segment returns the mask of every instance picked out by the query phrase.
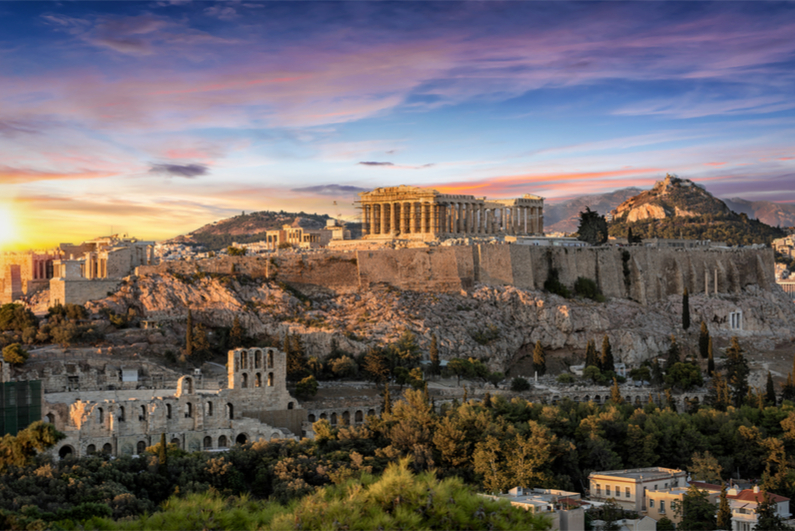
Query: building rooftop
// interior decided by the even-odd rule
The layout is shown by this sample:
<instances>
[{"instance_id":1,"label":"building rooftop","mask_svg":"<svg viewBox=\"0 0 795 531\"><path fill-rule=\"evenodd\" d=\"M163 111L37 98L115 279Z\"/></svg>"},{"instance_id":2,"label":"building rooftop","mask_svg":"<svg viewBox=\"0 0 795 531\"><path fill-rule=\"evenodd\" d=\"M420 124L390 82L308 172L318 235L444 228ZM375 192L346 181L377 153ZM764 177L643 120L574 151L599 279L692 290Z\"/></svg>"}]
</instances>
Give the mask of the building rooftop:
<instances>
[{"instance_id":1,"label":"building rooftop","mask_svg":"<svg viewBox=\"0 0 795 531\"><path fill-rule=\"evenodd\" d=\"M622 470L604 471L592 472L588 477L601 476L605 476L618 477L630 479L647 479L652 480L658 478L664 478L671 477L677 474L683 474L684 472L678 469L671 469L660 467L648 467L646 468L628 469Z\"/></svg>"},{"instance_id":2,"label":"building rooftop","mask_svg":"<svg viewBox=\"0 0 795 531\"><path fill-rule=\"evenodd\" d=\"M746 489L735 495L727 495L728 499L740 501L760 503L764 501L766 492L762 490L756 492L752 489ZM776 503L786 501L790 499L773 493L767 493L770 500Z\"/></svg>"}]
</instances>

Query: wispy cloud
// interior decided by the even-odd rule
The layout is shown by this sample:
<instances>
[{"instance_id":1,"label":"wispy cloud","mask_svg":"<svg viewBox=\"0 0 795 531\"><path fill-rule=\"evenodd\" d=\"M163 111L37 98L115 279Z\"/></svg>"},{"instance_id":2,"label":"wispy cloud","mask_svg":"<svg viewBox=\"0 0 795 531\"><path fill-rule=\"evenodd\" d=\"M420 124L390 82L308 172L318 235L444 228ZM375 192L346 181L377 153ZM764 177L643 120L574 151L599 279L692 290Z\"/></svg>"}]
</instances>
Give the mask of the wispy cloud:
<instances>
[{"instance_id":1,"label":"wispy cloud","mask_svg":"<svg viewBox=\"0 0 795 531\"><path fill-rule=\"evenodd\" d=\"M369 189L348 185L327 184L323 185L320 185L290 189L293 192L307 194L331 196L347 196L353 194L357 194L368 190Z\"/></svg>"},{"instance_id":2,"label":"wispy cloud","mask_svg":"<svg viewBox=\"0 0 795 531\"><path fill-rule=\"evenodd\" d=\"M184 165L174 164L153 164L148 173L163 175L171 177L176 177L193 178L208 174L208 166L201 164L188 164Z\"/></svg>"}]
</instances>

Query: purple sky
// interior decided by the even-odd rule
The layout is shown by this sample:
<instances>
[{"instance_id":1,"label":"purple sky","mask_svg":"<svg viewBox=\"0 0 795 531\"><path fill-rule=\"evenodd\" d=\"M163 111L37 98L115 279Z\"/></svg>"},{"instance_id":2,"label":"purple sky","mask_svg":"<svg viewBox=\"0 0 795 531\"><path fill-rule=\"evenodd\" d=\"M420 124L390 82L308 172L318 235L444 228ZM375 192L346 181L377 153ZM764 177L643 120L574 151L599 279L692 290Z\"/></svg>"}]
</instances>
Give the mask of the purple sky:
<instances>
[{"instance_id":1,"label":"purple sky","mask_svg":"<svg viewBox=\"0 0 795 531\"><path fill-rule=\"evenodd\" d=\"M670 171L701 183L718 196L777 201L795 201L795 96L795 4L726 2L722 3L364 2L2 2L0 12L0 209L13 210L20 244L81 240L112 230L160 240L240 212L270 209L352 215L355 192L379 186L407 184L495 197L535 193L552 199L633 186L647 187Z\"/></svg>"}]
</instances>

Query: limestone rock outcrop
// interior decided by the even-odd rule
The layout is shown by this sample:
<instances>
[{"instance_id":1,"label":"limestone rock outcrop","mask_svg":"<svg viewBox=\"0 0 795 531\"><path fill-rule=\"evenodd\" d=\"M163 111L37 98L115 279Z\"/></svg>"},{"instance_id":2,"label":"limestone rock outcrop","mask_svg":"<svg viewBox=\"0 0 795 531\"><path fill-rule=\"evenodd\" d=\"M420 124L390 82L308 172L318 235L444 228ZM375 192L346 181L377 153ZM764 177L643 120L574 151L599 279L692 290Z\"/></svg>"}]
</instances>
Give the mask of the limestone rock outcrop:
<instances>
[{"instance_id":1,"label":"limestone rock outcrop","mask_svg":"<svg viewBox=\"0 0 795 531\"><path fill-rule=\"evenodd\" d=\"M407 328L416 334L422 348L427 349L432 334L436 334L443 359L468 355L488 359L493 368L502 370L537 341L553 352L568 353L583 351L589 338L599 342L604 334L610 337L616 357L633 365L663 353L669 346L671 330L681 330L681 296L675 295L644 305L625 299L614 298L605 303L562 298L548 293L509 286L474 286L472 290L455 293L410 292L387 286L376 286L356 292L315 294L310 300L300 300L288 286L264 279L246 281L210 276L187 282L169 274L128 278L122 288L113 296L90 304L94 311L106 306L120 314L133 306L146 320L161 321L181 337L188 308L192 309L194 322L231 327L235 316L251 335L266 334L280 339L286 333L300 333L309 356L325 357L334 338L340 348L360 355L370 346L394 342ZM770 291L751 285L736 293L714 295L690 294L691 316L696 334L700 320L706 321L714 337L726 339L736 334L749 348L772 349L779 342L795 337L795 305L778 288ZM730 329L729 313L742 311L742 330Z\"/></svg>"},{"instance_id":2,"label":"limestone rock outcrop","mask_svg":"<svg viewBox=\"0 0 795 531\"><path fill-rule=\"evenodd\" d=\"M656 183L653 188L628 199L619 205L614 212L613 219L622 219L628 222L633 222L648 219L662 219L668 217L689 217L707 214L729 215L731 212L724 202L714 197L702 187L689 180L667 175L665 179Z\"/></svg>"}]
</instances>

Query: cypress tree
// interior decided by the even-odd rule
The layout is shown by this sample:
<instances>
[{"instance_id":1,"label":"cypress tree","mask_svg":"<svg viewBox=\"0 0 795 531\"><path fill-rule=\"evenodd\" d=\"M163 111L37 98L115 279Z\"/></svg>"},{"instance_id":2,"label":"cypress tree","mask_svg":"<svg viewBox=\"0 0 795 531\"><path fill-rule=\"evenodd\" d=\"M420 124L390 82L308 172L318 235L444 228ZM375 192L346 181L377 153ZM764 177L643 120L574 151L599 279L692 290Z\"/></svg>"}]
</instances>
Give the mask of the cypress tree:
<instances>
[{"instance_id":1,"label":"cypress tree","mask_svg":"<svg viewBox=\"0 0 795 531\"><path fill-rule=\"evenodd\" d=\"M709 376L712 377L715 371L715 364L713 356L713 342L711 337L709 337L708 342L708 356L707 371Z\"/></svg>"},{"instance_id":2,"label":"cypress tree","mask_svg":"<svg viewBox=\"0 0 795 531\"><path fill-rule=\"evenodd\" d=\"M432 374L437 375L440 373L440 367L441 367L438 348L438 343L436 335L432 333L430 346L429 351L429 355L431 363L431 370Z\"/></svg>"},{"instance_id":3,"label":"cypress tree","mask_svg":"<svg viewBox=\"0 0 795 531\"><path fill-rule=\"evenodd\" d=\"M185 353L186 357L190 357L193 352L193 324L192 313L190 309L188 309L187 323L186 338L186 342Z\"/></svg>"},{"instance_id":4,"label":"cypress tree","mask_svg":"<svg viewBox=\"0 0 795 531\"><path fill-rule=\"evenodd\" d=\"M383 413L391 414L391 400L389 388L389 382L385 382L384 395Z\"/></svg>"},{"instance_id":5,"label":"cypress tree","mask_svg":"<svg viewBox=\"0 0 795 531\"><path fill-rule=\"evenodd\" d=\"M613 381L613 385L611 389L611 399L614 403L618 405L623 403L623 398L621 397L620 390L617 380L614 376Z\"/></svg>"},{"instance_id":6,"label":"cypress tree","mask_svg":"<svg viewBox=\"0 0 795 531\"><path fill-rule=\"evenodd\" d=\"M706 324L703 320L701 323L699 339L699 349L700 355L702 359L708 359L708 348L710 339L710 335Z\"/></svg>"},{"instance_id":7,"label":"cypress tree","mask_svg":"<svg viewBox=\"0 0 795 531\"><path fill-rule=\"evenodd\" d=\"M491 407L491 396L490 394L487 390L483 398L482 405L487 408Z\"/></svg>"},{"instance_id":8,"label":"cypress tree","mask_svg":"<svg viewBox=\"0 0 795 531\"><path fill-rule=\"evenodd\" d=\"M749 368L747 360L745 359L743 350L740 346L736 337L732 337L731 341L731 345L726 351L727 356L726 367L726 372L728 383L731 389L732 400L735 407L740 407L749 389L748 382Z\"/></svg>"},{"instance_id":9,"label":"cypress tree","mask_svg":"<svg viewBox=\"0 0 795 531\"><path fill-rule=\"evenodd\" d=\"M586 349L585 363L586 367L591 366L599 366L595 345L593 340L589 340L587 344Z\"/></svg>"},{"instance_id":10,"label":"cypress tree","mask_svg":"<svg viewBox=\"0 0 795 531\"><path fill-rule=\"evenodd\" d=\"M732 516L727 497L727 489L725 483L721 490L719 506L717 513L717 529L727 530L732 529L732 522L731 520Z\"/></svg>"},{"instance_id":11,"label":"cypress tree","mask_svg":"<svg viewBox=\"0 0 795 531\"><path fill-rule=\"evenodd\" d=\"M627 243L630 244L634 243L633 233L632 232L632 228L630 227L628 227L627 234Z\"/></svg>"},{"instance_id":12,"label":"cypress tree","mask_svg":"<svg viewBox=\"0 0 795 531\"><path fill-rule=\"evenodd\" d=\"M792 401L795 397L795 384L793 381L793 376L791 372L788 375L786 384L782 388L781 397L782 403L784 400L788 400Z\"/></svg>"},{"instance_id":13,"label":"cypress tree","mask_svg":"<svg viewBox=\"0 0 795 531\"><path fill-rule=\"evenodd\" d=\"M606 334L603 339L602 345L601 360L601 370L604 372L615 372L614 359L612 353L612 348L609 339Z\"/></svg>"},{"instance_id":14,"label":"cypress tree","mask_svg":"<svg viewBox=\"0 0 795 531\"><path fill-rule=\"evenodd\" d=\"M768 371L766 385L765 401L767 404L775 406L776 404L776 396L774 383L770 371Z\"/></svg>"},{"instance_id":15,"label":"cypress tree","mask_svg":"<svg viewBox=\"0 0 795 531\"><path fill-rule=\"evenodd\" d=\"M663 382L663 372L658 360L656 358L652 365L652 384L657 385L661 385Z\"/></svg>"},{"instance_id":16,"label":"cypress tree","mask_svg":"<svg viewBox=\"0 0 795 531\"><path fill-rule=\"evenodd\" d=\"M688 291L685 287L683 294L682 305L683 303L682 314L682 325L684 330L688 330L690 326L690 317L689 296Z\"/></svg>"},{"instance_id":17,"label":"cypress tree","mask_svg":"<svg viewBox=\"0 0 795 531\"><path fill-rule=\"evenodd\" d=\"M237 348L243 346L244 337L245 333L240 323L237 315L235 315L232 327L229 334L230 342L230 346L233 348Z\"/></svg>"},{"instance_id":18,"label":"cypress tree","mask_svg":"<svg viewBox=\"0 0 795 531\"><path fill-rule=\"evenodd\" d=\"M464 404L466 404L468 400L468 390L466 386L464 386L464 392L462 400Z\"/></svg>"},{"instance_id":19,"label":"cypress tree","mask_svg":"<svg viewBox=\"0 0 795 531\"><path fill-rule=\"evenodd\" d=\"M161 433L160 443L158 451L158 469L159 473L163 474L167 473L167 464L168 458L167 454L166 439L165 433Z\"/></svg>"},{"instance_id":20,"label":"cypress tree","mask_svg":"<svg viewBox=\"0 0 795 531\"><path fill-rule=\"evenodd\" d=\"M670 389L665 389L664 392L666 399L667 404L670 409L674 412L678 411L677 410L676 403L674 399Z\"/></svg>"},{"instance_id":21,"label":"cypress tree","mask_svg":"<svg viewBox=\"0 0 795 531\"><path fill-rule=\"evenodd\" d=\"M533 357L533 366L535 371L537 371L539 376L543 376L546 372L546 368L545 353L540 341L537 341L534 348Z\"/></svg>"}]
</instances>

